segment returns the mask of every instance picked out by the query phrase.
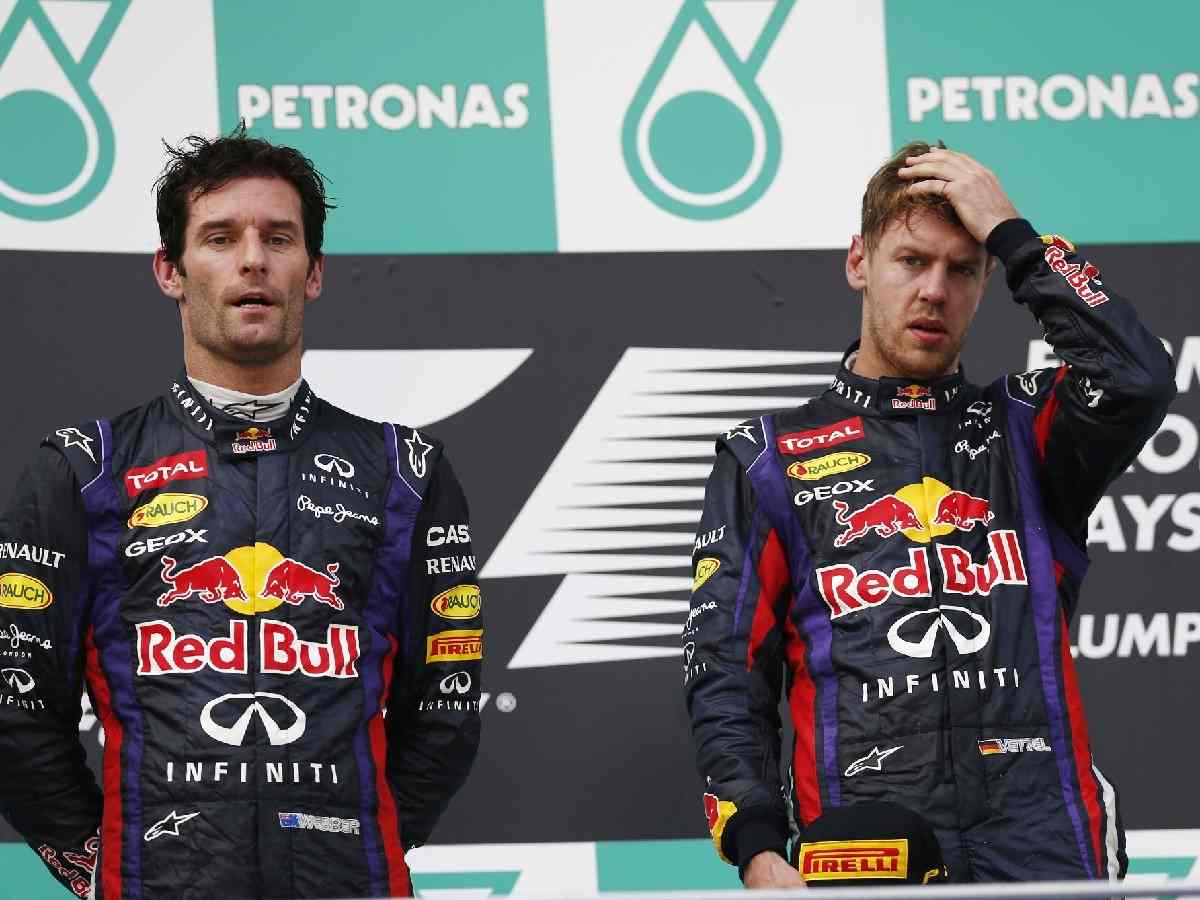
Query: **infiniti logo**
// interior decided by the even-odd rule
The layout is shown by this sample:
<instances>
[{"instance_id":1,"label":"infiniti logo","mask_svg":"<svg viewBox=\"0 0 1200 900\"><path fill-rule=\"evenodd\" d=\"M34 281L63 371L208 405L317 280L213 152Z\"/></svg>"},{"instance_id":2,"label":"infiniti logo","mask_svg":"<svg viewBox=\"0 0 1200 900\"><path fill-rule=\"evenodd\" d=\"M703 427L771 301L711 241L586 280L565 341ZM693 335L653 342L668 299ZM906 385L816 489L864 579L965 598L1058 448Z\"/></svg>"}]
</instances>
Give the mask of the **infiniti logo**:
<instances>
[{"instance_id":1,"label":"infiniti logo","mask_svg":"<svg viewBox=\"0 0 1200 900\"><path fill-rule=\"evenodd\" d=\"M15 688L22 694L29 693L35 686L35 682L31 675L24 669L16 668L5 668L0 670L0 677L9 688Z\"/></svg>"},{"instance_id":2,"label":"infiniti logo","mask_svg":"<svg viewBox=\"0 0 1200 900\"><path fill-rule=\"evenodd\" d=\"M932 658L938 632L943 627L960 654L965 655L976 652L986 646L990 638L990 624L983 616L961 606L944 605L939 608L914 611L897 619L887 633L888 642L894 650L909 657L920 658ZM934 616L919 641L911 641L901 636L900 631L908 621L923 616ZM969 625L968 630L976 632L973 637L967 638L947 614L951 610L956 614L953 618L958 620L960 625Z\"/></svg>"},{"instance_id":3,"label":"infiniti logo","mask_svg":"<svg viewBox=\"0 0 1200 900\"><path fill-rule=\"evenodd\" d=\"M306 714L292 701L280 694L265 692L224 694L208 702L203 708L200 718L200 725L208 736L230 746L243 746L252 719L256 713L273 747L292 743L304 734L306 726ZM214 713L223 706L225 714L240 710L232 725L224 725L217 722ZM285 725L268 710L268 705L276 715L287 713L281 717ZM260 702L260 698L275 701L265 705Z\"/></svg>"},{"instance_id":4,"label":"infiniti logo","mask_svg":"<svg viewBox=\"0 0 1200 900\"><path fill-rule=\"evenodd\" d=\"M335 471L341 478L353 478L355 472L355 468L352 463L339 457L326 453L321 453L314 456L314 464L320 469L326 472L331 472Z\"/></svg>"},{"instance_id":5,"label":"infiniti logo","mask_svg":"<svg viewBox=\"0 0 1200 900\"><path fill-rule=\"evenodd\" d=\"M453 693L464 694L470 690L472 682L469 673L463 671L459 671L451 674L442 679L439 685L440 689L443 694L451 694Z\"/></svg>"}]
</instances>

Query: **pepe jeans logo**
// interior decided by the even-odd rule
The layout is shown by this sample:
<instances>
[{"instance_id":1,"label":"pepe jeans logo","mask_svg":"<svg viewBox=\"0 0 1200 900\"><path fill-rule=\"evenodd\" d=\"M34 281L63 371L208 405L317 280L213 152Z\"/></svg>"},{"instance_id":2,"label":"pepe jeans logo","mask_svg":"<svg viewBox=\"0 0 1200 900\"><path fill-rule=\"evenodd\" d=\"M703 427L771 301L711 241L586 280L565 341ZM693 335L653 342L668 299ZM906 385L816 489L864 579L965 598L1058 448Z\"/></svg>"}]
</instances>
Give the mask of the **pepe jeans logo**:
<instances>
[{"instance_id":1,"label":"pepe jeans logo","mask_svg":"<svg viewBox=\"0 0 1200 900\"><path fill-rule=\"evenodd\" d=\"M0 20L0 133L29 135L27 141L5 141L0 147L0 212L28 220L45 221L64 218L88 206L104 188L112 171L115 145L112 123L89 81L129 6L131 0L110 0L98 22L91 21L86 8L95 4L45 4L32 0L18 0L6 20ZM27 152L35 144L39 152Z\"/></svg>"},{"instance_id":2,"label":"pepe jeans logo","mask_svg":"<svg viewBox=\"0 0 1200 900\"><path fill-rule=\"evenodd\" d=\"M628 108L621 133L625 165L638 188L656 205L674 215L693 220L718 220L740 213L758 201L776 177L783 149L778 119L755 79L796 1L779 0L744 59L721 28L705 0L685 0ZM706 40L724 72L698 70L692 54L698 51L697 42ZM734 83L717 94L712 87L730 83ZM704 87L686 87L688 81L702 83Z\"/></svg>"}]
</instances>

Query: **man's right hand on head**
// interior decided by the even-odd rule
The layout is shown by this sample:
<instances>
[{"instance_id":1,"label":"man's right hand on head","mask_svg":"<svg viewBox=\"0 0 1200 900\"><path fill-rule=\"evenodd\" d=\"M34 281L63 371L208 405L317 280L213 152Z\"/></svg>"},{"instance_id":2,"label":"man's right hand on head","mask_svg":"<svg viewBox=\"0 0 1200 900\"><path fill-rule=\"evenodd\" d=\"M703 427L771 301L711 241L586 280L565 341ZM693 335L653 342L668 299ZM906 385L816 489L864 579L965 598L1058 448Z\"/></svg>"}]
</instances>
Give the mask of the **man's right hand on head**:
<instances>
[{"instance_id":1,"label":"man's right hand on head","mask_svg":"<svg viewBox=\"0 0 1200 900\"><path fill-rule=\"evenodd\" d=\"M752 858L746 867L743 879L744 886L749 889L784 889L805 888L805 883L798 871L776 852L768 850L759 853Z\"/></svg>"}]
</instances>

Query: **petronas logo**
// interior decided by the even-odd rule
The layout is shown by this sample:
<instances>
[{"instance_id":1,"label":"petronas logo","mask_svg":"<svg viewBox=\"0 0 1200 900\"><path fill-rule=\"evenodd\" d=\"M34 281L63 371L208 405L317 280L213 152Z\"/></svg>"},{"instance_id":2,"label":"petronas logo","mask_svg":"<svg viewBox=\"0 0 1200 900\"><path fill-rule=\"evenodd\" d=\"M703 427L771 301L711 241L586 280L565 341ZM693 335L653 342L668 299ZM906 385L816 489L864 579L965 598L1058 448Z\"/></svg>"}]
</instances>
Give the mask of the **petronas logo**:
<instances>
[{"instance_id":1,"label":"petronas logo","mask_svg":"<svg viewBox=\"0 0 1200 900\"><path fill-rule=\"evenodd\" d=\"M730 217L752 206L767 191L778 170L782 151L779 124L756 79L796 0L685 0L642 81L625 116L622 138L625 165L638 188L662 210L692 220L715 220Z\"/></svg>"},{"instance_id":2,"label":"petronas logo","mask_svg":"<svg viewBox=\"0 0 1200 900\"><path fill-rule=\"evenodd\" d=\"M0 135L0 212L28 220L46 221L67 217L91 203L108 182L115 158L112 122L89 81L131 1L85 2L70 0L18 0L7 18L0 22Z\"/></svg>"}]
</instances>

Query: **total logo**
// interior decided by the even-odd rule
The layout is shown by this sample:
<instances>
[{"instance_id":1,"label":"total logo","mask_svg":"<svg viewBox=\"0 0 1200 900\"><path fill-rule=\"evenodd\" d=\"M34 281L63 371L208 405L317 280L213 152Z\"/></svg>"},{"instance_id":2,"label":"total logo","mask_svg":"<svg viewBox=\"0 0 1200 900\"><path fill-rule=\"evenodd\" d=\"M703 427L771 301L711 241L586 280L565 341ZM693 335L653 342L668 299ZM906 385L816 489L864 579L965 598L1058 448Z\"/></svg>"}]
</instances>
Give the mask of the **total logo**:
<instances>
[{"instance_id":1,"label":"total logo","mask_svg":"<svg viewBox=\"0 0 1200 900\"><path fill-rule=\"evenodd\" d=\"M236 548L221 556L212 556L185 568L179 568L176 559L164 555L161 560L161 580L170 588L157 598L158 606L165 607L194 595L204 603L222 602L233 611L248 615L271 610L284 603L298 605L308 598L340 611L345 605L335 590L340 584L337 574L340 563L328 563L323 573L297 560L285 557L271 545L259 541L256 545ZM256 591L247 592L246 585L255 585L253 575L258 572L267 572Z\"/></svg>"},{"instance_id":2,"label":"total logo","mask_svg":"<svg viewBox=\"0 0 1200 900\"><path fill-rule=\"evenodd\" d=\"M124 480L127 493L131 498L136 497L141 491L160 488L174 481L201 479L209 477L206 453L202 449L163 457L144 467L131 468L125 473Z\"/></svg>"},{"instance_id":3,"label":"total logo","mask_svg":"<svg viewBox=\"0 0 1200 900\"><path fill-rule=\"evenodd\" d=\"M934 538L957 530L972 531L977 523L988 527L994 518L988 501L954 489L929 476L925 476L920 484L906 485L895 492L879 498L852 512L844 501L834 500L835 520L845 530L834 539L834 547L843 547L873 532L879 537L888 538L900 532L915 542L928 543Z\"/></svg>"}]
</instances>

